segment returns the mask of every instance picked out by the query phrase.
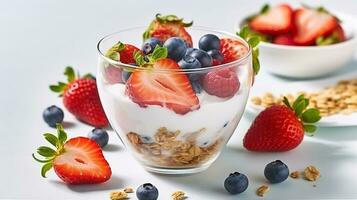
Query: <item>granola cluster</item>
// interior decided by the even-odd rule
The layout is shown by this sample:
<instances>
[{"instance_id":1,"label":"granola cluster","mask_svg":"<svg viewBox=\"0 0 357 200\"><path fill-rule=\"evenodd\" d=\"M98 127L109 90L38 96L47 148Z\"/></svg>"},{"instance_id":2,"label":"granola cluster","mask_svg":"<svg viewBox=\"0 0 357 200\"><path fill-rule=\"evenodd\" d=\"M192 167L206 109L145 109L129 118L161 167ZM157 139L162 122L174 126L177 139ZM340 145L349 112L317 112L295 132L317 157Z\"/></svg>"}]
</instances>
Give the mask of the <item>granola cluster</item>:
<instances>
[{"instance_id":1,"label":"granola cluster","mask_svg":"<svg viewBox=\"0 0 357 200\"><path fill-rule=\"evenodd\" d=\"M190 167L195 166L204 162L213 157L218 152L219 148L224 141L221 139L217 139L216 142L209 146L203 147L197 146L195 138L188 138L184 140L179 140L178 137L181 133L180 131L175 131L173 132L164 127L159 128L154 136L154 141L145 142L137 133L131 132L126 135L128 139L136 151L141 154L145 155L145 158L151 161L153 164L168 167Z\"/></svg>"},{"instance_id":2,"label":"granola cluster","mask_svg":"<svg viewBox=\"0 0 357 200\"><path fill-rule=\"evenodd\" d=\"M304 94L304 96L310 100L309 108L317 108L320 112L321 116L328 116L336 114L350 114L357 111L357 78L352 80L345 80L341 81L336 85L326 88L320 91L314 92L300 92L296 95ZM275 96L271 93L267 93L260 97L252 97L251 102L255 105L265 107L269 107L273 105L282 105L283 96L279 97ZM291 94L287 94L285 95L291 103L295 98L296 100L296 96Z\"/></svg>"}]
</instances>

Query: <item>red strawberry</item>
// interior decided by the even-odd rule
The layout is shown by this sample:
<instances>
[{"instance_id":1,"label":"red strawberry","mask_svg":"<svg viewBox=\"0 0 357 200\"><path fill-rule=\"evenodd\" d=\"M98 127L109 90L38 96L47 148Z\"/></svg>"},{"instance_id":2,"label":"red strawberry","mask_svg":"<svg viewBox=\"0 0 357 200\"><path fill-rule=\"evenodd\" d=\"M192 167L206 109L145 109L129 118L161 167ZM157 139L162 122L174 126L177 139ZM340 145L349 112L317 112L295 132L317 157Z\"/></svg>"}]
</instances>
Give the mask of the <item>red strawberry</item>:
<instances>
[{"instance_id":1,"label":"red strawberry","mask_svg":"<svg viewBox=\"0 0 357 200\"><path fill-rule=\"evenodd\" d=\"M173 15L161 16L160 14L156 14L156 19L153 20L148 28L145 32L143 36L145 40L151 37L155 37L159 39L163 42L164 42L171 37L179 37L186 41L187 44L190 48L193 45L191 35L186 31L185 27L187 27L191 26L193 22L188 23L184 23L182 18L178 18L177 16Z\"/></svg>"},{"instance_id":2,"label":"red strawberry","mask_svg":"<svg viewBox=\"0 0 357 200\"><path fill-rule=\"evenodd\" d=\"M255 31L263 34L276 35L287 33L291 30L293 23L292 19L293 17L293 12L292 8L288 5L286 4L282 4L275 7L271 8L267 5L263 7L262 12L249 21L249 26Z\"/></svg>"},{"instance_id":3,"label":"red strawberry","mask_svg":"<svg viewBox=\"0 0 357 200\"><path fill-rule=\"evenodd\" d=\"M306 46L315 44L317 38L321 36L327 36L335 30L338 25L338 21L335 17L324 10L318 9L301 8L296 10L294 15L294 19L295 29L296 32L294 36L294 41L296 44Z\"/></svg>"},{"instance_id":4,"label":"red strawberry","mask_svg":"<svg viewBox=\"0 0 357 200\"><path fill-rule=\"evenodd\" d=\"M92 184L105 182L110 178L112 173L109 165L102 153L100 146L94 141L84 137L78 137L70 139L66 143L67 135L64 131L62 126L58 124L57 127L58 136L48 133L44 134L46 140L56 147L56 151L48 147L42 146L37 149L37 153L45 158L44 160L40 160L33 155L33 158L37 161L44 163L41 173L44 178L47 172L53 167L58 177L68 184Z\"/></svg>"},{"instance_id":5,"label":"red strawberry","mask_svg":"<svg viewBox=\"0 0 357 200\"><path fill-rule=\"evenodd\" d=\"M223 38L221 39L220 40L221 48L220 50L224 58L223 63L228 63L239 59L244 56L248 53L248 48L243 44L239 41L234 39L228 38Z\"/></svg>"},{"instance_id":6,"label":"red strawberry","mask_svg":"<svg viewBox=\"0 0 357 200\"><path fill-rule=\"evenodd\" d=\"M101 104L95 80L87 77L77 78L74 71L71 67L67 67L64 74L68 76L68 83L59 82L58 85L51 85L50 88L53 92L61 93L60 94L63 98L63 103L67 110L80 120L96 127L104 127L108 125L108 121L105 114Z\"/></svg>"},{"instance_id":7,"label":"red strawberry","mask_svg":"<svg viewBox=\"0 0 357 200\"><path fill-rule=\"evenodd\" d=\"M291 107L286 97L283 102L287 105L278 105L272 106L266 109L259 114L254 121L245 136L243 142L245 148L251 151L287 151L295 148L302 142L304 135L304 130L308 132L314 132L317 128L311 124L316 122L321 118L318 110L312 108L305 110L308 104L308 100L303 97L305 96L299 96ZM311 123L309 124L303 124L306 123Z\"/></svg>"},{"instance_id":8,"label":"red strawberry","mask_svg":"<svg viewBox=\"0 0 357 200\"><path fill-rule=\"evenodd\" d=\"M345 32L344 31L341 25L338 25L333 32L336 33L337 37L340 43L341 42L342 42L346 40Z\"/></svg>"},{"instance_id":9,"label":"red strawberry","mask_svg":"<svg viewBox=\"0 0 357 200\"><path fill-rule=\"evenodd\" d=\"M189 80L185 74L179 73L180 68L176 62L170 59L160 59L152 64L153 71L142 70L133 72L130 77L126 85L127 86L126 91L127 95L136 103L143 107L150 105L157 105L168 108L179 114L185 114L188 112L199 108L199 101L193 90ZM168 70L163 73L159 73L154 70Z\"/></svg>"},{"instance_id":10,"label":"red strawberry","mask_svg":"<svg viewBox=\"0 0 357 200\"><path fill-rule=\"evenodd\" d=\"M292 35L288 34L282 34L284 35L279 35L274 38L273 43L282 45L286 45L295 46L296 44L293 39Z\"/></svg>"},{"instance_id":11,"label":"red strawberry","mask_svg":"<svg viewBox=\"0 0 357 200\"><path fill-rule=\"evenodd\" d=\"M138 48L130 44L125 44L120 41L107 51L106 56L116 61L119 61L126 64L135 64L135 60L134 55L135 52L140 52L142 51Z\"/></svg>"}]
</instances>

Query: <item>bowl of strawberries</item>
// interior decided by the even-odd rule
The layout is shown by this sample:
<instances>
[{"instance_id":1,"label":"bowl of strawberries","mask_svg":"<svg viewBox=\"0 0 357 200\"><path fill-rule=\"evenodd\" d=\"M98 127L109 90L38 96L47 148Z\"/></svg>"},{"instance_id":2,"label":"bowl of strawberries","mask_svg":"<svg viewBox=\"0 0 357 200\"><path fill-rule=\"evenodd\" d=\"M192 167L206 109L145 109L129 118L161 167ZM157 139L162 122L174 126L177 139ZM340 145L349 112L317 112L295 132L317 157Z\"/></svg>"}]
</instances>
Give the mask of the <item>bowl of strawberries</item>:
<instances>
[{"instance_id":1,"label":"bowl of strawberries","mask_svg":"<svg viewBox=\"0 0 357 200\"><path fill-rule=\"evenodd\" d=\"M140 27L124 30L104 37L98 44L99 58L97 76L97 81L100 98L105 112L111 125L127 148L140 163L148 170L153 172L171 174L182 174L199 172L209 167L219 154L233 133L243 114L247 101L254 74L253 61L253 54L259 41L252 36L249 45L246 39L233 34L200 27L191 27L192 22L186 22L181 18L174 15L164 15L157 14L148 27Z\"/></svg>"},{"instance_id":2,"label":"bowl of strawberries","mask_svg":"<svg viewBox=\"0 0 357 200\"><path fill-rule=\"evenodd\" d=\"M282 4L274 6L266 5L256 14L244 19L240 26L247 25L251 31L260 37L262 41L260 45L260 60L265 69L274 74L287 77L298 78L309 78L316 77L328 74L344 66L352 60L356 48L357 42L356 38L354 34L356 25L353 17L341 14L338 17L322 7L313 8L305 5L295 8L287 4Z\"/></svg>"}]
</instances>

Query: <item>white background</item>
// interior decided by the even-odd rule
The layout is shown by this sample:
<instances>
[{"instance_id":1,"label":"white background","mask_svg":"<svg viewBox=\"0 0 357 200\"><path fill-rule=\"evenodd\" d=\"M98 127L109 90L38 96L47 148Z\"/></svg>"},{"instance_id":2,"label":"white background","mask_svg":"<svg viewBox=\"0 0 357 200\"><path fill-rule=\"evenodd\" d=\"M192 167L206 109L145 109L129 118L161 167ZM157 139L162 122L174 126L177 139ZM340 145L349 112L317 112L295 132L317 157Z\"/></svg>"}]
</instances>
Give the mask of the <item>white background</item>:
<instances>
[{"instance_id":1,"label":"white background","mask_svg":"<svg viewBox=\"0 0 357 200\"><path fill-rule=\"evenodd\" d=\"M161 199L169 199L170 193L177 190L184 190L191 199L259 199L255 194L256 187L266 182L263 175L264 165L273 160L280 159L287 163L291 170L301 170L306 166L311 164L316 166L321 170L322 176L316 183L316 188L309 181L289 179L283 183L271 186L271 190L264 199L294 199L357 198L357 127L333 128L320 128L313 138L306 137L302 145L292 151L284 153L251 153L242 148L242 138L252 120L248 115L244 116L229 144L215 163L206 171L197 175L177 176L157 175L146 172L124 149L114 132L110 132L110 144L104 153L113 170L113 177L105 184L89 186L67 186L60 181L52 171L46 180L40 177L40 165L32 160L31 153L44 142L42 135L45 131L54 131L43 122L41 114L45 107L54 104L62 107L60 99L47 88L49 84L63 79L62 73L65 65L73 65L83 74L87 72L95 72L97 58L96 43L102 36L124 28L148 24L154 14L160 12L164 14L174 13L187 19L193 19L196 25L206 26L229 31L233 31L236 24L242 16L259 9L263 1L214 0L190 1L144 0L68 1L10 0L0 2L0 66L2 75L0 81L0 198L35 199L108 199L109 192L127 186L136 187L145 182L151 182L159 188ZM248 175L250 182L248 190L242 194L233 197L223 190L223 180L232 171L239 171ZM328 8L351 14L357 15L357 1L328 1L313 1L315 5L323 4ZM87 135L91 128L78 122L69 114L65 112L65 121L73 123L66 126L71 137L79 135ZM257 79L255 87L269 87L273 89L275 84L280 84L289 80L271 76L263 70ZM351 65L338 73L348 73L356 68L357 60Z\"/></svg>"}]
</instances>

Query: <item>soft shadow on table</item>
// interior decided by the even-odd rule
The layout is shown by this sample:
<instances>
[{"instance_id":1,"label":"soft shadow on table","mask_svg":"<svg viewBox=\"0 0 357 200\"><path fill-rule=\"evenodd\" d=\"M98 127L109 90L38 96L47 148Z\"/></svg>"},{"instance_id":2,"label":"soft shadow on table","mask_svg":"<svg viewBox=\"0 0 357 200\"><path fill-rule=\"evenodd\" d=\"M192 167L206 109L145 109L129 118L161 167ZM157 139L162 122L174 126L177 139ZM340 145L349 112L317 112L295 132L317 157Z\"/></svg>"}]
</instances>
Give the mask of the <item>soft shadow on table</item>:
<instances>
[{"instance_id":1,"label":"soft shadow on table","mask_svg":"<svg viewBox=\"0 0 357 200\"><path fill-rule=\"evenodd\" d=\"M62 124L62 126L66 129L72 128L76 126L76 123L75 123L68 121L63 121Z\"/></svg>"},{"instance_id":2,"label":"soft shadow on table","mask_svg":"<svg viewBox=\"0 0 357 200\"><path fill-rule=\"evenodd\" d=\"M124 180L118 177L113 174L109 181L101 184L96 184L90 185L92 184L84 185L68 185L63 182L59 180L52 180L48 181L50 182L61 187L66 187L75 192L81 192L79 193L88 192L102 191L109 190L114 190L120 188L122 188L126 186Z\"/></svg>"},{"instance_id":3,"label":"soft shadow on table","mask_svg":"<svg viewBox=\"0 0 357 200\"><path fill-rule=\"evenodd\" d=\"M106 152L114 152L123 150L125 149L121 146L117 144L110 144L106 145L104 148L103 146L103 151Z\"/></svg>"}]
</instances>

